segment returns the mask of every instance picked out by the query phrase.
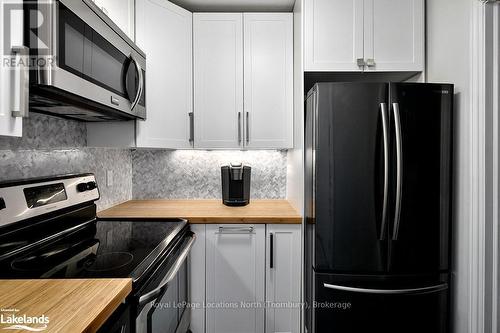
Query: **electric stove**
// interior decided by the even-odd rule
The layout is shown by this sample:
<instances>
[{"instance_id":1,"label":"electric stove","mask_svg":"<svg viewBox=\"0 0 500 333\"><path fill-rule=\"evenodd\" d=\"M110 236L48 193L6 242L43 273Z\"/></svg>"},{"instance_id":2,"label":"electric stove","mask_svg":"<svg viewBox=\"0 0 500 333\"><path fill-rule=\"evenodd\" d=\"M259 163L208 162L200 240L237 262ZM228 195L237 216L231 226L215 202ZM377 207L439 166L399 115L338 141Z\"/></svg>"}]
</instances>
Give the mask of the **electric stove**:
<instances>
[{"instance_id":1,"label":"electric stove","mask_svg":"<svg viewBox=\"0 0 500 333\"><path fill-rule=\"evenodd\" d=\"M98 218L95 203L99 198L99 189L93 174L81 174L13 181L0 183L0 279L75 278L132 278L133 290L126 303L128 317L133 319L118 327L118 333L125 327L127 332L156 332L164 329L162 320L155 322L151 312L174 311L170 309L157 309L152 306L163 299L166 294L175 294L177 299L169 301L178 303L187 301L187 266L185 262L196 236L191 232L187 221L181 218L148 220L135 219L125 220L107 220ZM166 314L177 320L169 326L179 328L179 332L186 332L189 324L189 309L176 308L176 315ZM105 332L114 332L109 328L105 328Z\"/></svg>"}]
</instances>

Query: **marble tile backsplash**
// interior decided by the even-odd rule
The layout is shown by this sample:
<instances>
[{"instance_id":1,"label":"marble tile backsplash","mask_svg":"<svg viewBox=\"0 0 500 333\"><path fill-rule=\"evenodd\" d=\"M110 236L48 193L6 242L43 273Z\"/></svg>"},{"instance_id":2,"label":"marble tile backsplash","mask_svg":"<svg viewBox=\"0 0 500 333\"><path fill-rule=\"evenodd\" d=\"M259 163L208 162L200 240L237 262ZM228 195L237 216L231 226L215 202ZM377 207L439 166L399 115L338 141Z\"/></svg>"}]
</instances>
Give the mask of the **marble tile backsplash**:
<instances>
[{"instance_id":1,"label":"marble tile backsplash","mask_svg":"<svg viewBox=\"0 0 500 333\"><path fill-rule=\"evenodd\" d=\"M252 167L251 182L251 198L258 199L282 199L286 197L286 152L278 151L192 151L184 150L174 151L152 150L137 150L132 153L133 169L133 197L137 199L156 198L181 199L221 199L221 180L220 167L231 162L241 162Z\"/></svg>"},{"instance_id":2,"label":"marble tile backsplash","mask_svg":"<svg viewBox=\"0 0 500 333\"><path fill-rule=\"evenodd\" d=\"M23 138L0 137L0 181L72 173L91 172L95 174L100 187L101 197L97 205L100 210L133 198L138 199L158 198L173 199L221 199L221 186L220 167L231 162L242 162L252 167L251 198L277 199L286 197L286 152L278 151L192 151L185 150L177 151L170 150L91 148L87 147L86 138L87 134L85 123L78 122L39 114L31 113L29 117L23 122ZM106 186L106 171L113 171L113 186Z\"/></svg>"},{"instance_id":3,"label":"marble tile backsplash","mask_svg":"<svg viewBox=\"0 0 500 333\"><path fill-rule=\"evenodd\" d=\"M0 150L40 149L54 149L65 148L86 147L86 127L84 123L64 119L35 113L30 113L29 118L24 119L23 124L23 137L8 137L0 136Z\"/></svg>"},{"instance_id":4,"label":"marble tile backsplash","mask_svg":"<svg viewBox=\"0 0 500 333\"><path fill-rule=\"evenodd\" d=\"M132 175L131 152L127 150L116 149L74 148L38 150L0 150L0 181L4 180L37 177L71 173L83 173L90 172L95 174L99 187L101 197L97 204L99 210L104 209L132 198ZM111 170L113 174L113 186L106 186L106 170Z\"/></svg>"},{"instance_id":5,"label":"marble tile backsplash","mask_svg":"<svg viewBox=\"0 0 500 333\"><path fill-rule=\"evenodd\" d=\"M23 138L0 137L0 181L16 179L57 175L59 174L91 172L95 174L100 188L101 198L97 203L99 209L103 209L132 198L132 166L131 151L127 149L86 148L86 127L84 123L33 113L23 123ZM113 186L106 187L106 170L111 170L113 174Z\"/></svg>"}]
</instances>

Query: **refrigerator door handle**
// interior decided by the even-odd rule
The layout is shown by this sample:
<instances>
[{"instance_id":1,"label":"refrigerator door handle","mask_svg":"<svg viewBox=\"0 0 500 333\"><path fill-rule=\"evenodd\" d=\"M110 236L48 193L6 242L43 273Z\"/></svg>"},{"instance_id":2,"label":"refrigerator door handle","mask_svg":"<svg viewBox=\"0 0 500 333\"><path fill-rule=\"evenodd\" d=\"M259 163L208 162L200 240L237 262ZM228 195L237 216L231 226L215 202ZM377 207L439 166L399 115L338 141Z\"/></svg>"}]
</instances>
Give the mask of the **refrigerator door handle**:
<instances>
[{"instance_id":1,"label":"refrigerator door handle","mask_svg":"<svg viewBox=\"0 0 500 333\"><path fill-rule=\"evenodd\" d=\"M394 240L398 240L399 229L400 225L401 205L402 193L403 171L403 161L402 136L401 119L400 121L399 103L393 103L393 110L395 126L396 142L396 148L397 160L396 171L397 177L396 182L396 200L395 205L394 226L392 238Z\"/></svg>"},{"instance_id":2,"label":"refrigerator door handle","mask_svg":"<svg viewBox=\"0 0 500 333\"><path fill-rule=\"evenodd\" d=\"M389 151L388 124L387 107L386 103L380 103L380 108L382 121L383 137L384 164L384 180L383 184L384 188L383 200L382 213L381 225L380 234L379 240L385 240L385 234L387 214L388 193L388 189L389 185L388 183L389 171L389 157L388 155Z\"/></svg>"},{"instance_id":3,"label":"refrigerator door handle","mask_svg":"<svg viewBox=\"0 0 500 333\"><path fill-rule=\"evenodd\" d=\"M349 292L368 294L396 295L411 295L422 294L433 293L441 291L448 289L448 283L443 283L436 285L429 286L417 288L403 289L376 289L360 288L344 286L339 285L335 285L324 283L323 285L325 288Z\"/></svg>"}]
</instances>

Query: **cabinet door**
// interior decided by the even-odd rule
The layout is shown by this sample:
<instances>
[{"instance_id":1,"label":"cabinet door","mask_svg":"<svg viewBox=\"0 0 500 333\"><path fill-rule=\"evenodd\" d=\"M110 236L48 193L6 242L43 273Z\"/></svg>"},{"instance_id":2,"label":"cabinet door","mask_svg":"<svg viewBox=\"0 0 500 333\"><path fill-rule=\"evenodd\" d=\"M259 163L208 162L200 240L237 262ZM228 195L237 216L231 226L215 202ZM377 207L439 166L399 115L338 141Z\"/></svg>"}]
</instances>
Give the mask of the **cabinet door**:
<instances>
[{"instance_id":1,"label":"cabinet door","mask_svg":"<svg viewBox=\"0 0 500 333\"><path fill-rule=\"evenodd\" d=\"M206 300L205 296L206 284L206 235L206 224L190 224L191 231L195 233L196 237L196 240L190 252L188 263L189 290L190 300L193 304L197 304L204 305ZM192 332L199 333L205 333L205 308L201 306L191 308L191 317L190 328Z\"/></svg>"},{"instance_id":2,"label":"cabinet door","mask_svg":"<svg viewBox=\"0 0 500 333\"><path fill-rule=\"evenodd\" d=\"M23 119L19 117L12 117L13 106L19 103L21 97L19 88L15 88L19 85L19 68L13 68L5 66L0 66L0 136L14 136L18 137L22 136L22 123ZM14 46L22 46L23 39L22 34L23 16L21 10L4 13L5 7L2 2L0 5L0 17L4 18L6 15L10 15L11 25L10 34L6 34L4 30L5 26L4 21L0 22L0 44L1 56L10 59L11 52L10 48ZM8 42L4 41L6 37L10 38L11 45L4 45Z\"/></svg>"},{"instance_id":3,"label":"cabinet door","mask_svg":"<svg viewBox=\"0 0 500 333\"><path fill-rule=\"evenodd\" d=\"M363 59L363 0L353 0L349 1L341 0L306 0L305 11L305 71L363 71L363 67L358 66L357 59Z\"/></svg>"},{"instance_id":4,"label":"cabinet door","mask_svg":"<svg viewBox=\"0 0 500 333\"><path fill-rule=\"evenodd\" d=\"M137 122L136 142L138 147L183 149L191 147L190 136L190 118L189 113L193 111L192 100L192 14L185 10L165 0L137 0L137 42L147 55L146 95L147 111L147 120Z\"/></svg>"},{"instance_id":5,"label":"cabinet door","mask_svg":"<svg viewBox=\"0 0 500 333\"><path fill-rule=\"evenodd\" d=\"M365 24L364 51L367 62L366 71L424 71L424 32L425 28L424 13L424 0L365 0ZM374 64L370 65L369 59L373 59Z\"/></svg>"},{"instance_id":6,"label":"cabinet door","mask_svg":"<svg viewBox=\"0 0 500 333\"><path fill-rule=\"evenodd\" d=\"M133 41L134 39L134 20L135 22L134 7L135 7L134 0L94 0L95 4L102 9L105 14L117 24L120 29L124 31Z\"/></svg>"},{"instance_id":7,"label":"cabinet door","mask_svg":"<svg viewBox=\"0 0 500 333\"><path fill-rule=\"evenodd\" d=\"M266 333L300 333L300 294L301 288L300 284L301 278L301 225L267 225L266 254L266 301L268 306L266 309ZM284 307L283 304L289 304Z\"/></svg>"},{"instance_id":8,"label":"cabinet door","mask_svg":"<svg viewBox=\"0 0 500 333\"><path fill-rule=\"evenodd\" d=\"M195 116L195 148L237 148L242 146L243 98L243 36L242 13L194 13L194 77L195 87L194 94Z\"/></svg>"},{"instance_id":9,"label":"cabinet door","mask_svg":"<svg viewBox=\"0 0 500 333\"><path fill-rule=\"evenodd\" d=\"M265 271L265 225L206 225L206 298L207 302L206 319L206 333L245 333L264 332L264 310L263 305L264 299Z\"/></svg>"},{"instance_id":10,"label":"cabinet door","mask_svg":"<svg viewBox=\"0 0 500 333\"><path fill-rule=\"evenodd\" d=\"M245 130L245 145L249 148L293 148L293 17L292 13L244 13L244 88Z\"/></svg>"}]
</instances>

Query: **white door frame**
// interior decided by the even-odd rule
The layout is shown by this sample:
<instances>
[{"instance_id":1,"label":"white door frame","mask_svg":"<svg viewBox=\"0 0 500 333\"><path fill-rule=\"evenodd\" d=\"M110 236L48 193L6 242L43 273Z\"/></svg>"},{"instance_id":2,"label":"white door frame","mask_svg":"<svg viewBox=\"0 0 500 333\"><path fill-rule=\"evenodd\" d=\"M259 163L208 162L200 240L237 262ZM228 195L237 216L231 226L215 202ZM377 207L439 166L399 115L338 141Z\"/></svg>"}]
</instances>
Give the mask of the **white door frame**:
<instances>
[{"instance_id":1,"label":"white door frame","mask_svg":"<svg viewBox=\"0 0 500 333\"><path fill-rule=\"evenodd\" d=\"M471 117L471 171L470 175L472 183L471 204L471 218L469 238L469 285L470 299L468 312L469 316L469 333L498 333L498 303L499 229L498 225L499 219L499 130L500 126L498 114L500 79L499 70L500 56L499 52L500 4L493 1L472 0L471 67L471 103L470 107Z\"/></svg>"}]
</instances>

